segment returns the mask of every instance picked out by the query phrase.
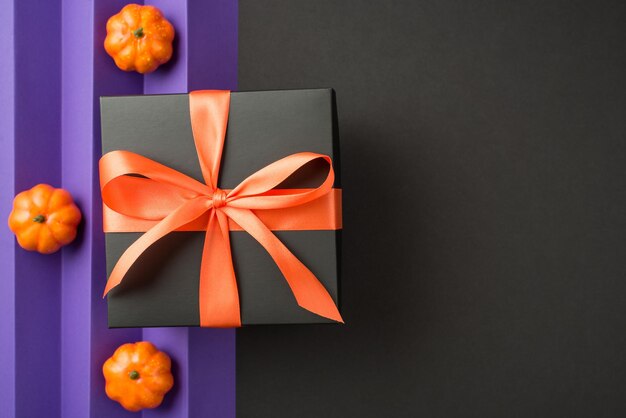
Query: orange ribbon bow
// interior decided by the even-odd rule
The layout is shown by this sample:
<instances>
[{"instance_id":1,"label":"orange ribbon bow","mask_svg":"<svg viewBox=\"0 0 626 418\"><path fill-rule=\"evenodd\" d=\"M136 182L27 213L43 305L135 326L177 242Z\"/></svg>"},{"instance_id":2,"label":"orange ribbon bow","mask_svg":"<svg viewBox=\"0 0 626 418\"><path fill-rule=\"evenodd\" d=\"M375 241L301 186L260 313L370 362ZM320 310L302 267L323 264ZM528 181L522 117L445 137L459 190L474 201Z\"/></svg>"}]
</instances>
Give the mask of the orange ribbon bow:
<instances>
[{"instance_id":1,"label":"orange ribbon bow","mask_svg":"<svg viewBox=\"0 0 626 418\"><path fill-rule=\"evenodd\" d=\"M287 281L299 306L323 317L344 323L329 293L308 268L298 260L270 230L264 220L268 220L270 224L286 224L279 219L297 206L304 207L317 216L302 222L310 226L321 223L338 224L337 219L318 207L340 203L340 196L333 187L334 173L330 156L307 152L296 153L279 160L254 173L232 190L222 190L217 187L220 164L227 126L230 100L230 91L197 91L189 94L191 123L196 148L205 184L145 157L128 151L119 150L107 153L100 159L100 177L105 219L105 231L143 230L147 231L125 251L115 266L107 282L104 295L121 283L126 273L143 252L162 237L176 230L206 230L200 273L199 297L200 323L203 327L241 327L239 299L230 246L229 230L243 229L258 241L272 257ZM316 159L324 159L329 165L327 178L319 187L312 189L273 189L307 163ZM294 222L287 222L289 230Z\"/></svg>"}]
</instances>

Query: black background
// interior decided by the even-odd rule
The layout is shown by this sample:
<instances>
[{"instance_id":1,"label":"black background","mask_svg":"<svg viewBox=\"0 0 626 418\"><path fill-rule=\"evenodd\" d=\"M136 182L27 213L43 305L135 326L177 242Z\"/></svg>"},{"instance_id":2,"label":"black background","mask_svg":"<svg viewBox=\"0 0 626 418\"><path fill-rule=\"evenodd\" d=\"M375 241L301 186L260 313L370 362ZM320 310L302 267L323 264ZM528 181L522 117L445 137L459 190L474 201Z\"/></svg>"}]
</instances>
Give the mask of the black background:
<instances>
[{"instance_id":1,"label":"black background","mask_svg":"<svg viewBox=\"0 0 626 418\"><path fill-rule=\"evenodd\" d=\"M335 87L338 101L344 198L342 303L347 326L270 326L242 328L237 334L237 416L241 417L626 417L626 172L626 47L626 4L622 1L474 1L240 0L239 90L316 87Z\"/></svg>"}]
</instances>

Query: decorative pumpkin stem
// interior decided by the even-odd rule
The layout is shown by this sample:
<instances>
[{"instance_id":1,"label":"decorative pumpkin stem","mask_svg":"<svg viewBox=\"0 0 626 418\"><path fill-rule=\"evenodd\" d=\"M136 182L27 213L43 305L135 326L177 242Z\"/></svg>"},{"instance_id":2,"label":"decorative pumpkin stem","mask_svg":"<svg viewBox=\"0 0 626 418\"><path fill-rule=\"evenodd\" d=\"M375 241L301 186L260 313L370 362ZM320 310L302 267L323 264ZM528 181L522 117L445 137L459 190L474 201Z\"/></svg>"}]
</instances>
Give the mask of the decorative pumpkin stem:
<instances>
[{"instance_id":1,"label":"decorative pumpkin stem","mask_svg":"<svg viewBox=\"0 0 626 418\"><path fill-rule=\"evenodd\" d=\"M44 223L46 219L44 215L40 214L36 216L32 219L32 221L38 223Z\"/></svg>"},{"instance_id":2,"label":"decorative pumpkin stem","mask_svg":"<svg viewBox=\"0 0 626 418\"><path fill-rule=\"evenodd\" d=\"M133 35L137 38L141 38L145 35L143 27L141 27L133 31Z\"/></svg>"},{"instance_id":3,"label":"decorative pumpkin stem","mask_svg":"<svg viewBox=\"0 0 626 418\"><path fill-rule=\"evenodd\" d=\"M135 380L139 379L140 375L137 371L134 370L129 373L129 376L131 380Z\"/></svg>"}]
</instances>

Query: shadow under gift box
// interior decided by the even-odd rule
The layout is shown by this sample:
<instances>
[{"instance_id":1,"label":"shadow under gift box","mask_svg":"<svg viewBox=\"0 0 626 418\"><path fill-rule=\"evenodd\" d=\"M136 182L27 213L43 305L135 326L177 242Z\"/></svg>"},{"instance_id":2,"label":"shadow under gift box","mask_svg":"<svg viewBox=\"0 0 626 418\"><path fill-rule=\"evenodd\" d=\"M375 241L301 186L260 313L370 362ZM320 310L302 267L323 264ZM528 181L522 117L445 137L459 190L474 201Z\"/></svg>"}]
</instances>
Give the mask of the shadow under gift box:
<instances>
[{"instance_id":1,"label":"shadow under gift box","mask_svg":"<svg viewBox=\"0 0 626 418\"><path fill-rule=\"evenodd\" d=\"M231 92L228 128L221 162L218 188L231 190L252 173L290 154L307 151L332 157L335 174L334 188L340 189L339 149L335 97L332 89ZM144 252L127 273L123 282L108 294L108 327L199 326L199 282L204 232L177 231L167 235ZM145 156L203 182L192 134L188 94L101 97L102 154L115 150L128 150ZM237 279L243 325L258 324L333 323L298 306L285 279L265 249L245 231L230 231L233 263ZM340 230L302 230L298 231L273 231L289 250L307 266L324 286L339 307ZM276 188L303 188L316 187L324 181L328 168L322 160L313 160ZM138 232L106 232L107 277L125 250L143 234Z\"/></svg>"}]
</instances>

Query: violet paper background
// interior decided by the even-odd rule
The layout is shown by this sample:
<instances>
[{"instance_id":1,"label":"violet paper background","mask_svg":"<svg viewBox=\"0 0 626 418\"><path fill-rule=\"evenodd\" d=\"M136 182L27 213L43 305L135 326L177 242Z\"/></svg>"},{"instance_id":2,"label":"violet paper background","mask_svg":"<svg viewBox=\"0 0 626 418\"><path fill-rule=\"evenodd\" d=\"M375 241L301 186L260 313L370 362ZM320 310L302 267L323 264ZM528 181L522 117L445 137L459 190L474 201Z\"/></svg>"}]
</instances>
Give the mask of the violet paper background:
<instances>
[{"instance_id":1,"label":"violet paper background","mask_svg":"<svg viewBox=\"0 0 626 418\"><path fill-rule=\"evenodd\" d=\"M53 256L43 256L22 251L6 226L0 233L0 410L0 417L62 417L66 418L139 416L124 410L105 396L101 365L119 344L147 339L173 356L176 385L160 408L138 414L145 417L235 417L235 330L140 329L110 331L106 325L106 303L100 297L105 281L103 239L97 170L100 148L98 98L102 95L185 92L202 88L235 89L237 73L237 1L227 0L204 2L161 0L146 2L160 8L176 28L175 55L172 61L153 74L144 76L119 71L103 50L106 20L128 3L117 0L9 0L3 2L0 15L0 34L5 41L1 47L4 61L0 67L0 214L6 220L15 194L42 182L65 188L73 194L85 217L77 241Z\"/></svg>"}]
</instances>

